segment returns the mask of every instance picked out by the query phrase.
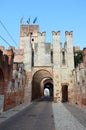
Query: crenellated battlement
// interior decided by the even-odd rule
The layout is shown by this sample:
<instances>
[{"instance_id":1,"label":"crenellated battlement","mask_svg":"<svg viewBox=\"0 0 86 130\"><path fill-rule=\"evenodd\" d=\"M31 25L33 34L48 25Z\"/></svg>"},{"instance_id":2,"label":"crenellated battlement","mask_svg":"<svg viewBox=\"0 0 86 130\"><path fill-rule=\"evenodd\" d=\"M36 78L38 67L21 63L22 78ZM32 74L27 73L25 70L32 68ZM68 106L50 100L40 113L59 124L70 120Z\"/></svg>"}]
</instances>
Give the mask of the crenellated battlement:
<instances>
[{"instance_id":1,"label":"crenellated battlement","mask_svg":"<svg viewBox=\"0 0 86 130\"><path fill-rule=\"evenodd\" d=\"M53 44L57 44L57 42L57 40L59 45L60 45L60 31L54 32L56 31L52 31L52 40ZM57 45L57 46L58 46L58 45Z\"/></svg>"},{"instance_id":2,"label":"crenellated battlement","mask_svg":"<svg viewBox=\"0 0 86 130\"><path fill-rule=\"evenodd\" d=\"M20 39L20 49L23 49L24 51L24 55L18 53L20 53L21 52L16 53L17 59L19 57L19 61L23 62L25 66L25 69L27 73L30 73L35 74L33 73L37 71L35 70L41 70L43 67L44 71L46 69L48 69L49 72L51 70L53 75L52 79L54 82L53 81L54 88L53 92L54 96L54 99L58 101L61 100L60 94L61 93L57 94L57 91L60 92L61 85L64 84L69 85L70 83L70 89L72 86L72 81L71 83L72 78L70 77L72 70L74 67L73 49L72 39L72 35L73 35L72 31L66 31L65 33L66 37L66 41L64 41L64 48L62 48L62 46L60 36L60 31L52 31L51 38L52 36L52 43L46 43L46 32L40 32L37 27L37 26L28 25L24 27L24 26L25 25L21 26ZM32 87L34 87L36 84L36 86L40 86L33 81L34 83L34 86L32 83ZM29 77L29 80L32 81L32 79L34 77ZM31 83L29 83L29 88L31 87ZM32 92L34 90L31 88ZM26 36L23 35L26 33ZM35 90L34 92L31 93L35 93ZM20 60L21 58L22 60L22 61ZM42 76L40 75L39 75L40 77ZM38 89L41 90L41 88ZM18 56L20 55L22 56ZM45 80L44 78L43 80ZM38 80L37 82L39 82ZM18 62L18 59L17 60ZM46 76L45 77L46 79Z\"/></svg>"},{"instance_id":3,"label":"crenellated battlement","mask_svg":"<svg viewBox=\"0 0 86 130\"><path fill-rule=\"evenodd\" d=\"M60 35L60 31L54 32L56 31L52 31L52 36L55 36Z\"/></svg>"},{"instance_id":4,"label":"crenellated battlement","mask_svg":"<svg viewBox=\"0 0 86 130\"><path fill-rule=\"evenodd\" d=\"M46 36L46 32L41 32L43 33L39 32L38 31L38 36Z\"/></svg>"},{"instance_id":5,"label":"crenellated battlement","mask_svg":"<svg viewBox=\"0 0 86 130\"><path fill-rule=\"evenodd\" d=\"M73 31L67 32L69 31L65 31L65 35L68 36L72 36L73 35Z\"/></svg>"}]
</instances>

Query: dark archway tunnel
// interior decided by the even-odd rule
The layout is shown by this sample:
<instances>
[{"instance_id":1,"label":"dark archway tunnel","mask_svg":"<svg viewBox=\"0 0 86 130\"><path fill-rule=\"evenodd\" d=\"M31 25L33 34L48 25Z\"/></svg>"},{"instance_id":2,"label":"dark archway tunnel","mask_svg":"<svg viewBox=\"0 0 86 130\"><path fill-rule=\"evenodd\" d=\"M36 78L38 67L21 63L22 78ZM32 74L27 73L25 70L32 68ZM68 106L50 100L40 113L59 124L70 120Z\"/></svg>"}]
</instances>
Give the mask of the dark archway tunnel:
<instances>
[{"instance_id":1,"label":"dark archway tunnel","mask_svg":"<svg viewBox=\"0 0 86 130\"><path fill-rule=\"evenodd\" d=\"M46 70L38 70L38 72L37 70L33 76L32 83L32 100L34 100L42 97L43 95L44 97L44 89L47 88L48 88L50 93L50 97L53 97L53 80L52 76L50 72Z\"/></svg>"}]
</instances>

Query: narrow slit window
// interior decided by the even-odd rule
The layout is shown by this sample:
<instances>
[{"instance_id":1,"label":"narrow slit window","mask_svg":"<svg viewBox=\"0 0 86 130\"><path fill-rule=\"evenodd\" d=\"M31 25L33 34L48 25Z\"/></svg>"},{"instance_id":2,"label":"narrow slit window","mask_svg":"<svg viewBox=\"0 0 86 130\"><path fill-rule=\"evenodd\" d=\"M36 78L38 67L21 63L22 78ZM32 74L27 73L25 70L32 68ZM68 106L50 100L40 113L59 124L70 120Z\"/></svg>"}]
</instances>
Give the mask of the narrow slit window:
<instances>
[{"instance_id":1,"label":"narrow slit window","mask_svg":"<svg viewBox=\"0 0 86 130\"><path fill-rule=\"evenodd\" d=\"M62 64L65 65L65 53L66 52L62 51Z\"/></svg>"}]
</instances>

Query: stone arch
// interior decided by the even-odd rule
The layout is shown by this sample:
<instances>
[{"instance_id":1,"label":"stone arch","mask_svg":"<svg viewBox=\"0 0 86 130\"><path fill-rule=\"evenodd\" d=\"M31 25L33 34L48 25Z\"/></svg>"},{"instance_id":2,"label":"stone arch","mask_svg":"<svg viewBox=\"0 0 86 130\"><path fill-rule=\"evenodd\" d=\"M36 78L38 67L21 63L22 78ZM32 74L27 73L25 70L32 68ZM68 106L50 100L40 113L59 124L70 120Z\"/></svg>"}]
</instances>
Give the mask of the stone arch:
<instances>
[{"instance_id":1,"label":"stone arch","mask_svg":"<svg viewBox=\"0 0 86 130\"><path fill-rule=\"evenodd\" d=\"M53 97L53 79L51 78L44 78L41 82L41 92L43 96L44 92L44 89L47 88L48 88L50 93L50 97Z\"/></svg>"},{"instance_id":2,"label":"stone arch","mask_svg":"<svg viewBox=\"0 0 86 130\"><path fill-rule=\"evenodd\" d=\"M48 71L44 69L43 69L36 71L33 76L32 79L32 100L39 98L42 96L43 96L44 92L43 94L45 84L48 83L50 83L52 80L52 85L53 83L53 81L52 74Z\"/></svg>"}]
</instances>

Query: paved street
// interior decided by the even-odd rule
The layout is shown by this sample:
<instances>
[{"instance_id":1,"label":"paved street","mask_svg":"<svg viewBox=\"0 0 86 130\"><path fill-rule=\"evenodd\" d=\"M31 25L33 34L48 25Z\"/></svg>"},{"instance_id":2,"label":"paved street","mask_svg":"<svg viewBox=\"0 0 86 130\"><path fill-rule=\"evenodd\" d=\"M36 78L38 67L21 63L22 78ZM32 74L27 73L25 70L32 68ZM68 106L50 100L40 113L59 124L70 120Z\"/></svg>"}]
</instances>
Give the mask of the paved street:
<instances>
[{"instance_id":1,"label":"paved street","mask_svg":"<svg viewBox=\"0 0 86 130\"><path fill-rule=\"evenodd\" d=\"M73 105L69 103L55 103L48 101L44 100L46 101L38 101L34 102L26 107L24 104L24 108L26 108L22 110L20 106L20 108L17 107L9 113L10 112L2 113L0 116L0 122L1 122L0 126L0 130L86 130L86 111L85 111L79 107L77 106L79 105ZM12 113L14 113L12 117L8 119L6 119L6 121L2 122L3 117L5 121L5 116L6 117L10 117ZM18 111L21 110L20 112Z\"/></svg>"},{"instance_id":2,"label":"paved street","mask_svg":"<svg viewBox=\"0 0 86 130\"><path fill-rule=\"evenodd\" d=\"M35 102L21 112L16 115L5 122L3 122L0 126L0 130L55 130L54 120L53 116L52 103L48 101L47 102L43 101L41 102Z\"/></svg>"},{"instance_id":3,"label":"paved street","mask_svg":"<svg viewBox=\"0 0 86 130\"><path fill-rule=\"evenodd\" d=\"M61 103L57 104L53 103L53 113L54 111L55 124L56 130L86 130L86 111L82 111L84 110L82 109L76 105L73 105L69 103L63 103L63 104Z\"/></svg>"}]
</instances>

